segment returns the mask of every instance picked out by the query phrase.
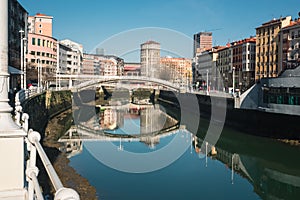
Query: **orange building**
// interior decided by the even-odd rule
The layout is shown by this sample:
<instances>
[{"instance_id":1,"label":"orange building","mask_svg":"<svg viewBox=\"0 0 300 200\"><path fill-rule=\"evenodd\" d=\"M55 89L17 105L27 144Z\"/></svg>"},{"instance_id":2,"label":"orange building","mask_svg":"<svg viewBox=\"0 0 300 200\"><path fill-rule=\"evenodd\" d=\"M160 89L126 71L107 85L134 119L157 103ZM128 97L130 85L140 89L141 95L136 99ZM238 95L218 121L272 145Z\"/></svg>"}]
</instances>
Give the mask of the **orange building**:
<instances>
[{"instance_id":1,"label":"orange building","mask_svg":"<svg viewBox=\"0 0 300 200\"><path fill-rule=\"evenodd\" d=\"M43 35L47 36L52 37L52 21L53 17L52 16L48 16L44 14L38 13L34 16L29 16L28 19L28 24L29 32L32 33Z\"/></svg>"},{"instance_id":2,"label":"orange building","mask_svg":"<svg viewBox=\"0 0 300 200\"><path fill-rule=\"evenodd\" d=\"M258 81L262 78L267 77L276 77L284 70L281 61L283 56L281 50L283 47L282 39L280 36L280 31L285 27L289 25L291 21L291 16L278 19L274 19L267 22L256 28L256 61L255 80Z\"/></svg>"},{"instance_id":3,"label":"orange building","mask_svg":"<svg viewBox=\"0 0 300 200\"><path fill-rule=\"evenodd\" d=\"M186 86L192 83L192 60L190 59L184 58L180 58L164 57L160 59L160 78L163 79L168 80L174 83L177 83L183 86Z\"/></svg>"}]
</instances>

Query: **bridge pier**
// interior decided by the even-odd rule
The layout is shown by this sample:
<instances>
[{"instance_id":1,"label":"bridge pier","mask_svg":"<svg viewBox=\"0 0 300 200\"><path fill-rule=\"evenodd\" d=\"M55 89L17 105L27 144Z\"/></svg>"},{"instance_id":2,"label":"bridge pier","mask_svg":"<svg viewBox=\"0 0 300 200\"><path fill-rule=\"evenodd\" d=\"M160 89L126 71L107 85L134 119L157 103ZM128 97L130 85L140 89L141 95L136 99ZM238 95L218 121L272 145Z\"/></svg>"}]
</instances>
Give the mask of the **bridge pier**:
<instances>
[{"instance_id":1,"label":"bridge pier","mask_svg":"<svg viewBox=\"0 0 300 200\"><path fill-rule=\"evenodd\" d=\"M13 200L24 200L26 196L27 192L24 186L24 139L26 135L26 132L12 120L11 113L12 109L9 105L8 92L8 80L9 76L8 71L8 0L1 0L0 3L1 10L0 15L0 28L1 26L0 35L0 118L1 122L0 131L0 159L1 157L0 174L1 179L0 182L0 199Z\"/></svg>"}]
</instances>

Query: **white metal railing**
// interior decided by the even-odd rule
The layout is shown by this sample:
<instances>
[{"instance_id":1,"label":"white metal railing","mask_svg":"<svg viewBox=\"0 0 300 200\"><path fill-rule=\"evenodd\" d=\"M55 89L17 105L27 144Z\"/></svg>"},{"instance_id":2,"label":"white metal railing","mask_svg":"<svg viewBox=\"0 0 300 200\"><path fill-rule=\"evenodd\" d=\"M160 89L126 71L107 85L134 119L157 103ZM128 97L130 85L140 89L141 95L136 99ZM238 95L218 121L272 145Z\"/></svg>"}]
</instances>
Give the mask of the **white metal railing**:
<instances>
[{"instance_id":1,"label":"white metal railing","mask_svg":"<svg viewBox=\"0 0 300 200\"><path fill-rule=\"evenodd\" d=\"M175 90L180 90L180 86L179 84L175 84L168 81L152 77L142 76L104 76L86 75L58 75L59 78L65 80L89 80L75 86L69 85L69 89L73 87L74 88L78 88L78 89L82 88L102 82L111 81L140 81L157 83L167 87L172 88Z\"/></svg>"},{"instance_id":2,"label":"white metal railing","mask_svg":"<svg viewBox=\"0 0 300 200\"><path fill-rule=\"evenodd\" d=\"M65 188L52 165L39 141L40 141L41 137L38 132L32 130L32 129L28 130L29 126L28 119L29 119L29 115L25 113L22 113L22 107L20 106L16 110L18 114L18 118L16 118L16 123L21 124L24 131L28 133L27 137L24 139L27 145L27 149L29 154L29 159L27 160L25 173L26 175L26 181L28 182L27 191L27 200L44 200L44 198L38 180L38 175L39 171L36 165L36 157L37 153L38 153L50 179L53 186L56 192L55 193L54 200L79 200L80 198L78 194L75 190L69 188ZM22 119L20 121L20 115Z\"/></svg>"}]
</instances>

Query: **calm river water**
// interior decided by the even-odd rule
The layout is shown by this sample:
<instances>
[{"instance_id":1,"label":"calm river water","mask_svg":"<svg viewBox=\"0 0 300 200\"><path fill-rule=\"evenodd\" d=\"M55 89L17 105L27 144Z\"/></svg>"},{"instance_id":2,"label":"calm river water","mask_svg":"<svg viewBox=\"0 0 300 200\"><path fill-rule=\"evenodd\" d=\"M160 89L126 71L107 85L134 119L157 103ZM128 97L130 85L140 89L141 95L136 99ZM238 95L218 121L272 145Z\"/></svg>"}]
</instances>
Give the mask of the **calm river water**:
<instances>
[{"instance_id":1,"label":"calm river water","mask_svg":"<svg viewBox=\"0 0 300 200\"><path fill-rule=\"evenodd\" d=\"M181 124L176 118L166 114L166 110L158 105L137 106L132 104L123 106L103 106L97 112L93 113L93 109L77 114L77 126L73 126L60 140L65 146L61 150L67 152L70 159L70 164L78 173L87 178L97 191L99 199L111 200L156 199L237 199L299 199L300 193L300 168L299 147L292 147L273 140L246 135L225 127L216 145L208 144L200 138L200 133L192 133L188 131L188 124Z\"/></svg>"}]
</instances>

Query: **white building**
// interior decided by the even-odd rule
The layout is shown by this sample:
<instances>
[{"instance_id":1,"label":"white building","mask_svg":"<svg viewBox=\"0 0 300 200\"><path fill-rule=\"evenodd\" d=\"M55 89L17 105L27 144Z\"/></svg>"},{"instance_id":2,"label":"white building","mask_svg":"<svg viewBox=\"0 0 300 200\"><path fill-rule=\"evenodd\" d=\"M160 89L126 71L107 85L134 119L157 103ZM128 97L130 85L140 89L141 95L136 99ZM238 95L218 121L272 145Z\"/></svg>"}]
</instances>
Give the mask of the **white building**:
<instances>
[{"instance_id":1,"label":"white building","mask_svg":"<svg viewBox=\"0 0 300 200\"><path fill-rule=\"evenodd\" d=\"M209 89L216 89L218 80L217 80L219 72L217 71L216 66L217 59L218 55L217 50L220 48L224 48L222 47L213 47L212 49L204 51L197 55L196 63L195 68L195 72L197 75L196 85L197 83L199 87L200 86L203 85L201 86L209 87Z\"/></svg>"},{"instance_id":2,"label":"white building","mask_svg":"<svg viewBox=\"0 0 300 200\"><path fill-rule=\"evenodd\" d=\"M81 69L82 62L83 50L82 45L79 44L70 40L63 40L59 42L59 61L58 72L62 74L79 74Z\"/></svg>"},{"instance_id":3,"label":"white building","mask_svg":"<svg viewBox=\"0 0 300 200\"><path fill-rule=\"evenodd\" d=\"M148 41L142 44L141 45L141 50L140 54L141 64L141 75L143 76L154 77L158 78L158 74L160 66L160 43L158 43L154 41Z\"/></svg>"}]
</instances>

